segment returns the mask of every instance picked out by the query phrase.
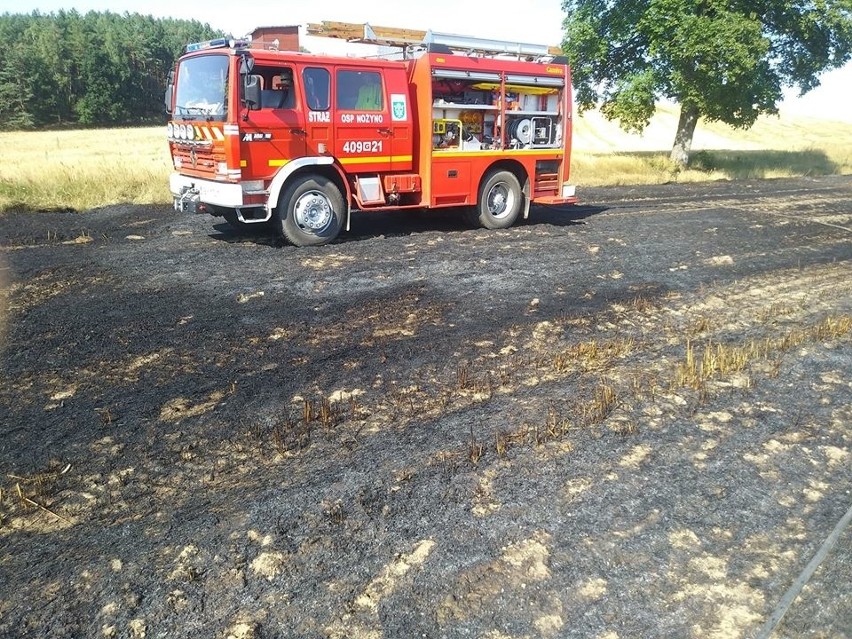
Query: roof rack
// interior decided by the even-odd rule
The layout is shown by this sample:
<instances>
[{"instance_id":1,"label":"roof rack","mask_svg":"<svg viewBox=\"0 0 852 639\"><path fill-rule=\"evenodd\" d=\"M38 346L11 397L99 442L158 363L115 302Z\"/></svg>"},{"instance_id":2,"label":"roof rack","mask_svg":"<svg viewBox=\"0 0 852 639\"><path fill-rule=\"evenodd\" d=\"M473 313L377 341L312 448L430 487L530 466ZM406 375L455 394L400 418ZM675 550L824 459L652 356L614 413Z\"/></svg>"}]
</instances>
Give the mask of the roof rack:
<instances>
[{"instance_id":1,"label":"roof rack","mask_svg":"<svg viewBox=\"0 0 852 639\"><path fill-rule=\"evenodd\" d=\"M342 39L350 42L368 44L404 47L415 45L421 45L426 35L425 31L387 27L374 27L366 23L361 24L340 22L324 21L320 23L309 23L306 30L307 35Z\"/></svg>"},{"instance_id":2,"label":"roof rack","mask_svg":"<svg viewBox=\"0 0 852 639\"><path fill-rule=\"evenodd\" d=\"M389 27L372 26L368 23L351 23L322 21L322 23L312 23L307 25L307 35L343 39L349 42L399 47L406 49L413 46L438 49L445 47L450 50L477 54L527 56L537 57L544 56L557 56L562 54L561 50L557 47L527 43L497 40L450 34Z\"/></svg>"},{"instance_id":3,"label":"roof rack","mask_svg":"<svg viewBox=\"0 0 852 639\"><path fill-rule=\"evenodd\" d=\"M430 30L426 33L423 43L447 46L451 50L490 54L501 54L521 56L534 56L557 55L561 53L560 48L536 44L482 38L435 32Z\"/></svg>"}]
</instances>

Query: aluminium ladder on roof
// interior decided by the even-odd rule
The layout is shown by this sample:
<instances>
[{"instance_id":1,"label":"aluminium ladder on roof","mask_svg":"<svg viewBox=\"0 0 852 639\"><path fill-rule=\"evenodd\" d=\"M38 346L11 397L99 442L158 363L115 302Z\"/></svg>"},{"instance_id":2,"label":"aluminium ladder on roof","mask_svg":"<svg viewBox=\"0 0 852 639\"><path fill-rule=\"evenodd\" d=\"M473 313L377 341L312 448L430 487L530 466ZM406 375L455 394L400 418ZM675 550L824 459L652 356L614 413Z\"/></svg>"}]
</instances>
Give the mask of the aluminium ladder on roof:
<instances>
[{"instance_id":1,"label":"aluminium ladder on roof","mask_svg":"<svg viewBox=\"0 0 852 639\"><path fill-rule=\"evenodd\" d=\"M450 34L399 28L372 26L368 24L323 21L322 23L312 23L307 25L307 35L343 39L349 42L400 47L404 48L412 46L426 46L430 44L443 45L452 50L496 55L507 54L518 56L536 56L559 55L563 52L557 47L519 42L497 40Z\"/></svg>"}]
</instances>

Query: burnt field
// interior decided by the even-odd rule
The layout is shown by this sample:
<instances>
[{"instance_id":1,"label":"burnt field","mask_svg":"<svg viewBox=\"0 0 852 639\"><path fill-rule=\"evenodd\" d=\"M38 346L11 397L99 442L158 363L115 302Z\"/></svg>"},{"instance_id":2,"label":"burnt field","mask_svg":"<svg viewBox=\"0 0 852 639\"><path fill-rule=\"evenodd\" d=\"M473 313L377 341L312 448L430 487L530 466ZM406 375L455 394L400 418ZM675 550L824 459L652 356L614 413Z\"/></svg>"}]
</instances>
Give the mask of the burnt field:
<instances>
[{"instance_id":1,"label":"burnt field","mask_svg":"<svg viewBox=\"0 0 852 639\"><path fill-rule=\"evenodd\" d=\"M124 205L77 213L7 213L0 216L0 349L0 637L489 638L766 637L770 616L787 611L772 637L852 637L852 528L837 528L852 502L852 177L830 178L584 190L582 207L532 210L530 219L506 231L471 230L449 215L355 215L351 231L329 247L297 250L262 232L237 232L213 217L178 215L165 207ZM831 535L838 539L799 595L785 608L784 596Z\"/></svg>"}]
</instances>

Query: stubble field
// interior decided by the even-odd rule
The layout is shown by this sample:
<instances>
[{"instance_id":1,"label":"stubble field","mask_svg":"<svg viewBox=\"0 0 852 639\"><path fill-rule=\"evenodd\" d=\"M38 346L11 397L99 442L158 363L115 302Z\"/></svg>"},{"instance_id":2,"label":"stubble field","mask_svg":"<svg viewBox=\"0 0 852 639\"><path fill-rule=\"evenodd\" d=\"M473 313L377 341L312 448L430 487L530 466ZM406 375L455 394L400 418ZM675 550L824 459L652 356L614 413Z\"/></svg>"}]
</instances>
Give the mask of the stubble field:
<instances>
[{"instance_id":1,"label":"stubble field","mask_svg":"<svg viewBox=\"0 0 852 639\"><path fill-rule=\"evenodd\" d=\"M530 220L506 231L468 230L452 217L357 216L351 233L329 247L300 251L261 233L239 233L205 216L179 216L163 205L112 205L85 214L8 212L0 218L0 278L5 279L6 327L0 369L0 635L15 637L473 637L489 639L548 637L767 637L773 612L787 611L772 637L852 636L850 531L837 525L852 506L852 382L852 179L840 177L586 189L581 207L533 210ZM785 595L822 547L828 555L785 611Z\"/></svg>"}]
</instances>

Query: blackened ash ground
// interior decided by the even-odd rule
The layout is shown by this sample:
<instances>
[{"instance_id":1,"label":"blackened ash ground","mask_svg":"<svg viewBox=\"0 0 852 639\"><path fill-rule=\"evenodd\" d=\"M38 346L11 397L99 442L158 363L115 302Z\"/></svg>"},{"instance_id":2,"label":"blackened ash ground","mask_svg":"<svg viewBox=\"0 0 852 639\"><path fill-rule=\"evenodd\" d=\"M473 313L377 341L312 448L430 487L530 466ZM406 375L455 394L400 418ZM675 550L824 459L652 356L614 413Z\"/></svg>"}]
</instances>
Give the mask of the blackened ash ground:
<instances>
[{"instance_id":1,"label":"blackened ash ground","mask_svg":"<svg viewBox=\"0 0 852 639\"><path fill-rule=\"evenodd\" d=\"M0 274L5 310L0 381L0 637L473 637L489 639L548 637L752 637L852 504L852 339L852 179L831 178L585 190L579 208L533 208L530 220L501 232L468 229L451 214L354 216L352 232L327 248L296 249L261 231L237 232L215 218L179 216L160 206L119 206L82 213L8 213L0 217ZM847 531L778 627L776 636L852 637L850 536Z\"/></svg>"}]
</instances>

